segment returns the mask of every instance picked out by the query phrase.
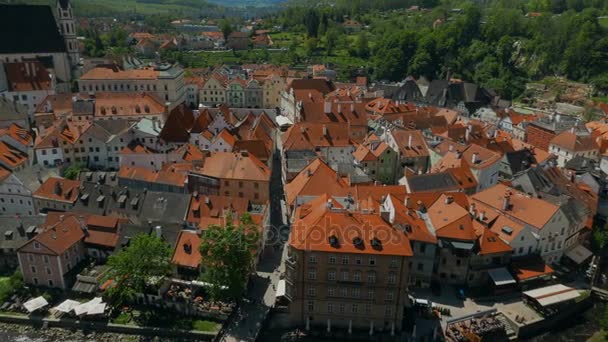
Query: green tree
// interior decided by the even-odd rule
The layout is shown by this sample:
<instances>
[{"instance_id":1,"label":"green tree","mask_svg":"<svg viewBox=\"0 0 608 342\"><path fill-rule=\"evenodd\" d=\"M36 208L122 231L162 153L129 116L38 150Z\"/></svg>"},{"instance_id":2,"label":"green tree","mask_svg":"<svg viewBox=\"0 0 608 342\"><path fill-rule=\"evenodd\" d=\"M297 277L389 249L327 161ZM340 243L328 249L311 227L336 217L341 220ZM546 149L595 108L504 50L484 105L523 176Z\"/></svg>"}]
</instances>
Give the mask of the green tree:
<instances>
[{"instance_id":1,"label":"green tree","mask_svg":"<svg viewBox=\"0 0 608 342\"><path fill-rule=\"evenodd\" d=\"M320 20L316 10L312 9L309 9L306 13L304 17L304 25L305 25L308 37L312 37L316 38L318 36Z\"/></svg>"},{"instance_id":2,"label":"green tree","mask_svg":"<svg viewBox=\"0 0 608 342\"><path fill-rule=\"evenodd\" d=\"M231 23L229 20L223 19L220 24L220 28L223 34L225 40L227 40L229 35L233 32L233 28Z\"/></svg>"},{"instance_id":3,"label":"green tree","mask_svg":"<svg viewBox=\"0 0 608 342\"><path fill-rule=\"evenodd\" d=\"M87 170L86 165L82 163L75 163L71 164L65 168L64 168L62 173L64 178L70 179L73 180L77 179L81 171L83 171Z\"/></svg>"},{"instance_id":4,"label":"green tree","mask_svg":"<svg viewBox=\"0 0 608 342\"><path fill-rule=\"evenodd\" d=\"M355 50L358 57L363 58L368 58L370 53L368 39L366 33L362 31L358 34L356 42L356 46Z\"/></svg>"},{"instance_id":5,"label":"green tree","mask_svg":"<svg viewBox=\"0 0 608 342\"><path fill-rule=\"evenodd\" d=\"M304 45L305 54L310 57L312 56L317 48L317 44L318 42L316 38L310 37L305 40Z\"/></svg>"},{"instance_id":6,"label":"green tree","mask_svg":"<svg viewBox=\"0 0 608 342\"><path fill-rule=\"evenodd\" d=\"M241 216L238 225L235 225L231 216L226 217L226 226L211 225L204 232L201 238L200 252L202 257L201 264L204 270L202 276L203 281L212 284L210 291L211 297L216 300L240 298L245 290L248 278L252 270L256 251L259 245L260 235L249 214L245 213Z\"/></svg>"},{"instance_id":7,"label":"green tree","mask_svg":"<svg viewBox=\"0 0 608 342\"><path fill-rule=\"evenodd\" d=\"M335 48L339 38L339 34L334 28L327 30L326 35L325 33L326 49L326 53L328 56L332 54Z\"/></svg>"},{"instance_id":8,"label":"green tree","mask_svg":"<svg viewBox=\"0 0 608 342\"><path fill-rule=\"evenodd\" d=\"M112 287L108 290L108 295L113 303L118 306L127 301L131 300L136 293L145 293L146 289L152 286L163 277L170 274L171 268L170 260L172 252L170 245L155 235L147 234L139 234L131 240L129 246L117 253L109 257L107 265L110 267L109 276L116 282L116 286Z\"/></svg>"}]
</instances>

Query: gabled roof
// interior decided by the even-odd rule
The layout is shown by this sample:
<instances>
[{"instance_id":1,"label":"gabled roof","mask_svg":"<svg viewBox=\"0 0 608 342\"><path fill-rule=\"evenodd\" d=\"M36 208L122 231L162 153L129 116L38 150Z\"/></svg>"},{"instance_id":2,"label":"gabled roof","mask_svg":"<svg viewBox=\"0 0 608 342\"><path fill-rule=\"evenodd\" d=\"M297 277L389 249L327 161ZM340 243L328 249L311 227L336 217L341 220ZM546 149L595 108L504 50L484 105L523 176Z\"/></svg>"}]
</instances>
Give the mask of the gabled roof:
<instances>
[{"instance_id":1,"label":"gabled roof","mask_svg":"<svg viewBox=\"0 0 608 342\"><path fill-rule=\"evenodd\" d=\"M51 226L45 229L22 247L20 248L22 249L34 241L45 247L55 255L62 255L67 250L83 239L85 235L82 229L85 222L82 222L74 216L68 216Z\"/></svg>"},{"instance_id":2,"label":"gabled roof","mask_svg":"<svg viewBox=\"0 0 608 342\"><path fill-rule=\"evenodd\" d=\"M179 234L171 262L179 266L194 268L198 268L201 261L200 247L201 243L201 239L196 232L183 230Z\"/></svg>"},{"instance_id":3,"label":"gabled roof","mask_svg":"<svg viewBox=\"0 0 608 342\"><path fill-rule=\"evenodd\" d=\"M579 134L573 133L569 130L567 130L554 137L551 141L550 144L572 152L595 150L599 151L599 147L594 139L591 134Z\"/></svg>"},{"instance_id":4,"label":"gabled roof","mask_svg":"<svg viewBox=\"0 0 608 342\"><path fill-rule=\"evenodd\" d=\"M428 216L433 225L437 237L468 241L477 239L473 225L472 220L467 209L454 200L453 195L442 194L428 209Z\"/></svg>"},{"instance_id":5,"label":"gabled roof","mask_svg":"<svg viewBox=\"0 0 608 342\"><path fill-rule=\"evenodd\" d=\"M537 229L542 229L559 210L559 206L555 205L543 200L529 196L514 189L501 184L495 186L478 193L471 197L473 201L489 207L511 218L529 225ZM507 196L509 205L507 209L504 210L505 200Z\"/></svg>"},{"instance_id":6,"label":"gabled roof","mask_svg":"<svg viewBox=\"0 0 608 342\"><path fill-rule=\"evenodd\" d=\"M200 111L199 116L195 119L191 129L189 133L200 133L204 132L208 130L208 126L213 122L213 118L210 113L208 109L202 109L204 110Z\"/></svg>"},{"instance_id":7,"label":"gabled roof","mask_svg":"<svg viewBox=\"0 0 608 342\"><path fill-rule=\"evenodd\" d=\"M25 146L29 146L33 140L32 136L29 131L14 123L12 123L8 128L4 128L0 129L0 136L8 135L17 142Z\"/></svg>"},{"instance_id":8,"label":"gabled roof","mask_svg":"<svg viewBox=\"0 0 608 342\"><path fill-rule=\"evenodd\" d=\"M288 205L294 205L297 196L318 196L324 193L331 193L335 196L342 194L346 194L348 185L345 181L341 179L335 171L320 159L316 159L305 168L289 183L285 187L285 193Z\"/></svg>"},{"instance_id":9,"label":"gabled roof","mask_svg":"<svg viewBox=\"0 0 608 342\"><path fill-rule=\"evenodd\" d=\"M495 152L475 144L470 144L462 151L447 152L432 168L435 171L442 171L451 168L463 166L467 166L473 169L481 170L491 166L500 161L502 156Z\"/></svg>"},{"instance_id":10,"label":"gabled roof","mask_svg":"<svg viewBox=\"0 0 608 342\"><path fill-rule=\"evenodd\" d=\"M237 141L236 137L230 133L227 129L223 129L220 133L217 134L213 140L216 141L217 139L221 139L229 145L227 146L233 147Z\"/></svg>"},{"instance_id":11,"label":"gabled roof","mask_svg":"<svg viewBox=\"0 0 608 342\"><path fill-rule=\"evenodd\" d=\"M350 146L352 143L349 137L349 130L347 126L343 124L335 124L305 123L301 122L290 127L283 137L283 146L285 151L294 150L313 150L317 147L331 147Z\"/></svg>"},{"instance_id":12,"label":"gabled roof","mask_svg":"<svg viewBox=\"0 0 608 342\"><path fill-rule=\"evenodd\" d=\"M422 134L419 130L394 130L391 132L398 146L400 152L403 158L413 158L424 157L429 156L428 146L426 140Z\"/></svg>"},{"instance_id":13,"label":"gabled roof","mask_svg":"<svg viewBox=\"0 0 608 342\"><path fill-rule=\"evenodd\" d=\"M33 194L34 199L35 198L54 200L71 203L74 203L78 197L79 191L78 189L82 183L80 181L51 177L46 180Z\"/></svg>"},{"instance_id":14,"label":"gabled roof","mask_svg":"<svg viewBox=\"0 0 608 342\"><path fill-rule=\"evenodd\" d=\"M476 228L476 232L478 236L478 254L483 255L497 254L506 253L510 253L513 249L506 243L498 237L498 235L491 230L486 228L482 225L477 222L478 221L473 221Z\"/></svg>"},{"instance_id":15,"label":"gabled roof","mask_svg":"<svg viewBox=\"0 0 608 342\"><path fill-rule=\"evenodd\" d=\"M16 92L45 90L49 91L54 90L51 76L42 63L37 60L32 60L30 61L16 62L4 64L8 86L10 91Z\"/></svg>"},{"instance_id":16,"label":"gabled roof","mask_svg":"<svg viewBox=\"0 0 608 342\"><path fill-rule=\"evenodd\" d=\"M431 232L427 226L426 222L420 217L418 215L416 211L405 206L404 202L397 197L389 193L387 200L391 202L395 211L395 216L393 224L396 227L402 230L406 235L410 241L416 241L429 243L433 244L437 243L437 239Z\"/></svg>"},{"instance_id":17,"label":"gabled roof","mask_svg":"<svg viewBox=\"0 0 608 342\"><path fill-rule=\"evenodd\" d=\"M210 225L223 225L225 220L225 215L230 212L234 218L237 218L249 210L249 202L246 198L211 195L205 195L194 193L191 198L186 221L197 225L199 229L205 229Z\"/></svg>"},{"instance_id":18,"label":"gabled roof","mask_svg":"<svg viewBox=\"0 0 608 342\"><path fill-rule=\"evenodd\" d=\"M70 145L76 142L84 131L86 131L91 122L81 123L74 123L63 120L57 122L52 126L46 129L46 134L36 137L34 148L39 149L57 148L61 146L59 142L65 142Z\"/></svg>"},{"instance_id":19,"label":"gabled roof","mask_svg":"<svg viewBox=\"0 0 608 342\"><path fill-rule=\"evenodd\" d=\"M337 253L407 256L413 256L409 240L406 235L384 222L377 213L374 214L348 211L340 206L336 200L327 194L322 194L312 201L297 208L295 214L295 219L289 241L290 247L302 250ZM312 238L311 234L320 233L321 238ZM359 227L354 235L351 227Z\"/></svg>"},{"instance_id":20,"label":"gabled roof","mask_svg":"<svg viewBox=\"0 0 608 342\"><path fill-rule=\"evenodd\" d=\"M27 162L28 158L27 154L17 149L4 141L0 141L0 161L2 161L5 166L11 168L15 168L20 166Z\"/></svg>"},{"instance_id":21,"label":"gabled roof","mask_svg":"<svg viewBox=\"0 0 608 342\"><path fill-rule=\"evenodd\" d=\"M235 153L231 152L215 152L206 158L202 167L196 167L192 172L220 179L248 180L257 181L269 181L270 177L270 169L256 157L246 152Z\"/></svg>"},{"instance_id":22,"label":"gabled roof","mask_svg":"<svg viewBox=\"0 0 608 342\"><path fill-rule=\"evenodd\" d=\"M193 112L184 104L180 104L171 111L158 137L167 142L188 142L190 137L190 131L194 123L194 119Z\"/></svg>"}]
</instances>

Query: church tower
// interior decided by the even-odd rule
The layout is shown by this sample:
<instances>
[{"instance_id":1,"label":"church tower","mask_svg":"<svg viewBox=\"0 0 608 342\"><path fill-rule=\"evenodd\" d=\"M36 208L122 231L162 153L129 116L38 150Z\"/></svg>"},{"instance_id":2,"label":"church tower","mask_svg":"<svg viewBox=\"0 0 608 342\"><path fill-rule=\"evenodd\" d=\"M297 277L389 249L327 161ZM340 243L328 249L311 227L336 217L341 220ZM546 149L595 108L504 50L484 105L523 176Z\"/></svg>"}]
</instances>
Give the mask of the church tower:
<instances>
[{"instance_id":1,"label":"church tower","mask_svg":"<svg viewBox=\"0 0 608 342\"><path fill-rule=\"evenodd\" d=\"M79 44L77 38L75 20L73 15L73 11L70 0L57 0L57 20L61 33L64 38L70 62L72 67L76 67L80 63L79 48Z\"/></svg>"}]
</instances>

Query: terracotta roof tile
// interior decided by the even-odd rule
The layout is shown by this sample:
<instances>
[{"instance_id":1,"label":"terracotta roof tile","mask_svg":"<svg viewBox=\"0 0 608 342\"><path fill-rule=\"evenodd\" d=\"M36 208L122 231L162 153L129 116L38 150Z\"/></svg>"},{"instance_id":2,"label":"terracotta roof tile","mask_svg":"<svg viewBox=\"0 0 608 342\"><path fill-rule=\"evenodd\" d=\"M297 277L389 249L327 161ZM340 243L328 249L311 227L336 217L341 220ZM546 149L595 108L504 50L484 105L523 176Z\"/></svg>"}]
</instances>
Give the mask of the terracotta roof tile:
<instances>
[{"instance_id":1,"label":"terracotta roof tile","mask_svg":"<svg viewBox=\"0 0 608 342\"><path fill-rule=\"evenodd\" d=\"M505 215L514 220L528 224L537 229L542 229L558 211L559 207L547 201L529 196L512 188L510 188L502 184L498 184L472 196L472 201L477 202L482 206L486 206ZM508 198L509 207L504 210L505 198Z\"/></svg>"},{"instance_id":2,"label":"terracotta roof tile","mask_svg":"<svg viewBox=\"0 0 608 342\"><path fill-rule=\"evenodd\" d=\"M83 222L74 216L69 216L61 221L45 229L31 240L29 241L36 241L53 252L56 255L61 255L68 249L83 239L85 235L82 229Z\"/></svg>"},{"instance_id":3,"label":"terracotta roof tile","mask_svg":"<svg viewBox=\"0 0 608 342\"><path fill-rule=\"evenodd\" d=\"M316 159L305 168L289 183L285 185L285 193L288 205L294 205L295 201L298 196L318 196L326 192L331 193L336 196L342 194L346 195L348 188L348 184L339 177L335 171L320 159Z\"/></svg>"},{"instance_id":4,"label":"terracotta roof tile","mask_svg":"<svg viewBox=\"0 0 608 342\"><path fill-rule=\"evenodd\" d=\"M200 250L201 240L196 232L188 231L181 231L177 240L174 253L172 259L172 263L181 266L193 268L197 268L200 266L201 258Z\"/></svg>"},{"instance_id":5,"label":"terracotta roof tile","mask_svg":"<svg viewBox=\"0 0 608 342\"><path fill-rule=\"evenodd\" d=\"M368 214L357 212L349 212L340 207L330 195L323 194L312 201L297 208L289 241L290 247L302 250L337 253L409 256L413 255L409 240L406 235L386 223L376 214ZM327 206L330 200L333 207Z\"/></svg>"},{"instance_id":6,"label":"terracotta roof tile","mask_svg":"<svg viewBox=\"0 0 608 342\"><path fill-rule=\"evenodd\" d=\"M74 203L78 197L81 181L50 177L32 194L36 198L54 200L71 203Z\"/></svg>"}]
</instances>

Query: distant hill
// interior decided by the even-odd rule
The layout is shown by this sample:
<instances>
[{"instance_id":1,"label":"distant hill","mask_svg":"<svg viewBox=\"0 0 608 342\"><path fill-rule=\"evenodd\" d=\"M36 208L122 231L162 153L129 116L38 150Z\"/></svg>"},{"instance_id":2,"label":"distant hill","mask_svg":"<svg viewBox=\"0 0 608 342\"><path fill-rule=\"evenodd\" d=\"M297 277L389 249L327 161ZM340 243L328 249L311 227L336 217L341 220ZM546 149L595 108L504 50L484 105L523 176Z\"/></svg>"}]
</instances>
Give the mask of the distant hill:
<instances>
[{"instance_id":1,"label":"distant hill","mask_svg":"<svg viewBox=\"0 0 608 342\"><path fill-rule=\"evenodd\" d=\"M288 2L285 0L208 0L209 2L217 4L224 6L239 7L263 7L272 6L283 3Z\"/></svg>"}]
</instances>

